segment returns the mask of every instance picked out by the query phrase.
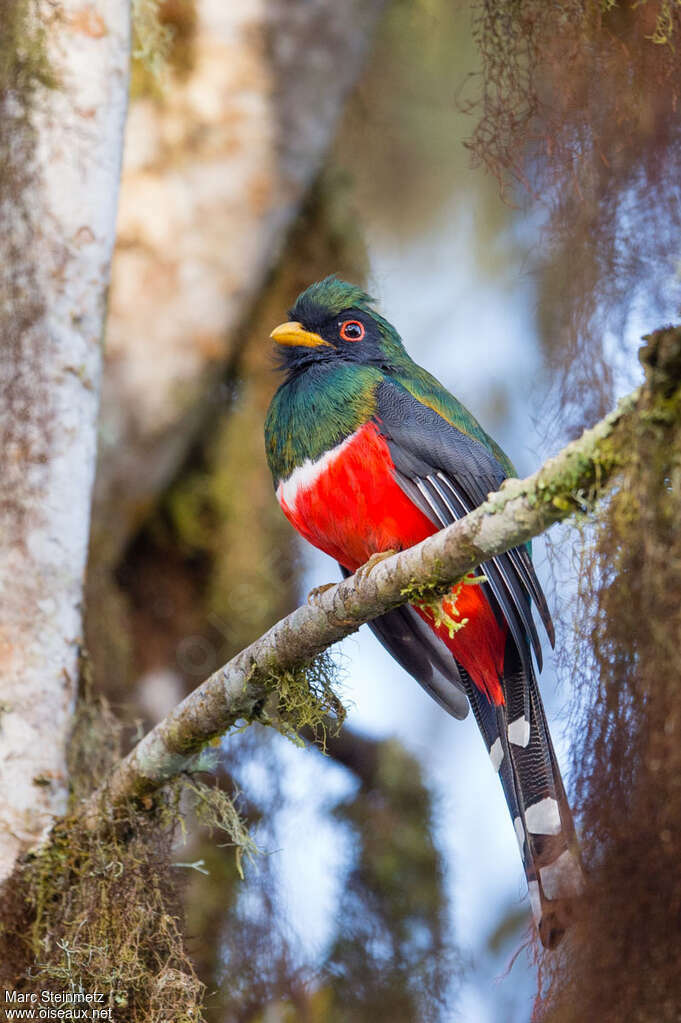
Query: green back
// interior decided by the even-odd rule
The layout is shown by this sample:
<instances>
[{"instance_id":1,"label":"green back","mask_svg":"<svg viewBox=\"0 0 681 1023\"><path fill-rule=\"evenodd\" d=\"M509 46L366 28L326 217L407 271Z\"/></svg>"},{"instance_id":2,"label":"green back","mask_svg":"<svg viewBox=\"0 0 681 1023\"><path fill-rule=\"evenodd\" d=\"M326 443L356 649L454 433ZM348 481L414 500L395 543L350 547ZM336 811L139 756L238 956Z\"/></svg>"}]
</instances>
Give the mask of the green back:
<instances>
[{"instance_id":1,"label":"green back","mask_svg":"<svg viewBox=\"0 0 681 1023\"><path fill-rule=\"evenodd\" d=\"M409 359L410 364L403 372L392 372L393 378L397 380L421 403L430 407L451 425L483 444L495 457L500 463L508 476L516 476L516 471L511 460L483 428L468 409L444 388L438 380L425 370Z\"/></svg>"}]
</instances>

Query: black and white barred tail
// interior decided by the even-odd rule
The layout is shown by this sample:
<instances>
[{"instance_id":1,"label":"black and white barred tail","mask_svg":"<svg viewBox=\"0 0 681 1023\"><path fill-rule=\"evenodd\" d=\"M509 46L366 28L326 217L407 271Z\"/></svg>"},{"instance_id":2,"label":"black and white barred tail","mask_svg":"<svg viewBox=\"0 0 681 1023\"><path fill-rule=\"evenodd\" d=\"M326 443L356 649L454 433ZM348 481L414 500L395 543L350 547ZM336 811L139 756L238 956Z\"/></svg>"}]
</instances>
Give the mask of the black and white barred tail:
<instances>
[{"instance_id":1,"label":"black and white barred tail","mask_svg":"<svg viewBox=\"0 0 681 1023\"><path fill-rule=\"evenodd\" d=\"M503 687L507 703L496 706L462 673L468 696L495 770L499 775L512 818L528 884L531 907L542 943L547 949L556 947L570 923L575 900L581 894L584 882L575 830L532 665L526 661L522 667L513 642L507 642Z\"/></svg>"}]
</instances>

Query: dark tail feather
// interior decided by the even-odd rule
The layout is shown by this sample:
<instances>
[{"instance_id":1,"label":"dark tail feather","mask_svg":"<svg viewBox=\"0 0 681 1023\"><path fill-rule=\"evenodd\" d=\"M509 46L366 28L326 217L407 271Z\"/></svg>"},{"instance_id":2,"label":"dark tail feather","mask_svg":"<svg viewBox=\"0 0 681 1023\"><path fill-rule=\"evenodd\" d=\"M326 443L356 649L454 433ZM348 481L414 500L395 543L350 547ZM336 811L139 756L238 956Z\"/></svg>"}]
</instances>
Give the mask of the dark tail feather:
<instances>
[{"instance_id":1,"label":"dark tail feather","mask_svg":"<svg viewBox=\"0 0 681 1023\"><path fill-rule=\"evenodd\" d=\"M575 900L581 894L583 879L574 824L550 736L540 695L532 667L523 672L514 642L507 642L503 685L506 704L494 707L465 673L461 672L473 710L494 767L498 772L513 821L527 879L532 910L542 943L547 949L556 947L570 923ZM529 722L526 715L529 706Z\"/></svg>"}]
</instances>

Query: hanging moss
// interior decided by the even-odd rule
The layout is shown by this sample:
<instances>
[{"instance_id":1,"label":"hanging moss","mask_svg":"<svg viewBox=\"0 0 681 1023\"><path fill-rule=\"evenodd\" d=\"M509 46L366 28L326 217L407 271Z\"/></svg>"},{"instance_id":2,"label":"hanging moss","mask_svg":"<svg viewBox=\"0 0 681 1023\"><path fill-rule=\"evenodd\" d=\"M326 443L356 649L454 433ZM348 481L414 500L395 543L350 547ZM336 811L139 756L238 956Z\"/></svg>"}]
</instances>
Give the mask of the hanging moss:
<instances>
[{"instance_id":1,"label":"hanging moss","mask_svg":"<svg viewBox=\"0 0 681 1023\"><path fill-rule=\"evenodd\" d=\"M211 839L215 831L229 838L229 843L235 850L235 863L240 879L245 880L242 865L244 856L252 862L259 851L233 801L218 784L209 785L198 780L184 779L184 787L193 797L195 816L200 825L208 829Z\"/></svg>"},{"instance_id":2,"label":"hanging moss","mask_svg":"<svg viewBox=\"0 0 681 1023\"><path fill-rule=\"evenodd\" d=\"M120 808L114 821L96 830L87 829L73 812L58 822L45 843L21 862L0 896L0 980L4 986L23 992L101 992L115 1019L134 1021L164 1019L185 1023L198 1021L203 991L187 956L182 932L177 873L171 869L174 839L179 819L179 786L140 812L131 806ZM70 750L73 810L102 778L121 753L121 727L106 706L87 700L78 709Z\"/></svg>"},{"instance_id":3,"label":"hanging moss","mask_svg":"<svg viewBox=\"0 0 681 1023\"><path fill-rule=\"evenodd\" d=\"M235 850L239 874L244 856L251 858L258 852L229 794L187 774L171 789L145 801L144 807L120 806L113 820L95 829L85 826L76 813L77 807L103 779L121 754L123 727L105 704L87 697L78 706L70 748L72 812L59 821L42 848L24 858L0 895L0 984L20 992L101 992L115 1019L129 1021L167 1020L176 1023L195 1023L202 1018L204 986L196 976L185 945L181 894L190 864L177 862L177 837L187 805L179 806L182 793L188 795L197 820L213 834L216 830Z\"/></svg>"},{"instance_id":4,"label":"hanging moss","mask_svg":"<svg viewBox=\"0 0 681 1023\"><path fill-rule=\"evenodd\" d=\"M622 441L623 470L620 483L595 522L594 555L584 560L581 584L581 635L576 650L575 676L582 681L583 711L575 762L583 847L589 875L589 891L568 952L551 977L540 1018L560 1023L578 1018L614 1023L624 1020L646 1023L676 1020L681 997L678 952L681 939L681 702L678 660L681 638L681 330L668 329L655 334L641 353L647 376L640 415Z\"/></svg>"},{"instance_id":5,"label":"hanging moss","mask_svg":"<svg viewBox=\"0 0 681 1023\"><path fill-rule=\"evenodd\" d=\"M338 666L331 654L325 652L309 663L293 670L273 673L266 681L266 686L272 691L273 699L260 717L261 723L270 724L297 745L305 746L299 732L309 729L324 749L327 731L330 721L335 732L340 729L346 717L346 710L338 694L339 674Z\"/></svg>"},{"instance_id":6,"label":"hanging moss","mask_svg":"<svg viewBox=\"0 0 681 1023\"><path fill-rule=\"evenodd\" d=\"M474 29L483 64L482 73L469 84L465 106L478 118L469 143L476 161L496 175L507 197L516 204L529 198L544 215L542 245L535 255L540 333L555 377L556 414L541 417L572 433L601 417L613 403L612 347L625 344L629 323L650 311L657 320L673 314L681 299L681 280L676 269L681 217L681 123L678 117L681 88L677 57L681 40L681 5L675 0L568 0L560 3L543 0L477 0L473 5Z\"/></svg>"}]
</instances>

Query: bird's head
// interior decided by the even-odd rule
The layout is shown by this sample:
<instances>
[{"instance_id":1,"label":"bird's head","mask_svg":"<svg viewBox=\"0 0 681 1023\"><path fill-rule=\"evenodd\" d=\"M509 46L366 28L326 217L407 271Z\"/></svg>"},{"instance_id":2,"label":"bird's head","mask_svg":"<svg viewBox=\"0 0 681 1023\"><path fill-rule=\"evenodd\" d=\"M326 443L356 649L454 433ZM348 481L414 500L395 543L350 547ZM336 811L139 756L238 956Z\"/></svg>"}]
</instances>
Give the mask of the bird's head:
<instances>
[{"instance_id":1,"label":"bird's head","mask_svg":"<svg viewBox=\"0 0 681 1023\"><path fill-rule=\"evenodd\" d=\"M289 313L290 321L277 326L270 336L280 347L280 362L283 369L293 374L314 363L337 361L389 367L403 364L408 358L397 332L374 308L374 300L359 287L343 281L333 275L313 284L301 293Z\"/></svg>"}]
</instances>

